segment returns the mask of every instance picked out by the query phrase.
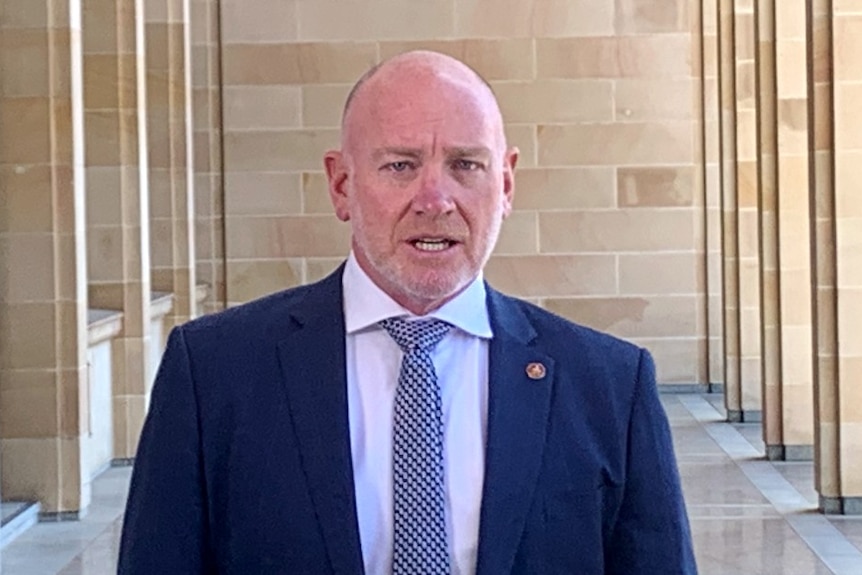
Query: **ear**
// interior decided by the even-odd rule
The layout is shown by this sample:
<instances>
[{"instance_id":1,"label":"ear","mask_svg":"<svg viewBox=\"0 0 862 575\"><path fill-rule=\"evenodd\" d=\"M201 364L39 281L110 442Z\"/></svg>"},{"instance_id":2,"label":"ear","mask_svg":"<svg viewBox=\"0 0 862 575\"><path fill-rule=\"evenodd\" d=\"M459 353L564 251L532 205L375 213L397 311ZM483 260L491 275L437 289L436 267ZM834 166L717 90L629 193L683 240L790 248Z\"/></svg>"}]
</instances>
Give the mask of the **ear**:
<instances>
[{"instance_id":1,"label":"ear","mask_svg":"<svg viewBox=\"0 0 862 575\"><path fill-rule=\"evenodd\" d=\"M516 165L519 157L519 149L513 146L506 154L504 159L503 174L503 198L504 206L503 217L507 218L512 211L515 188L515 178L514 174Z\"/></svg>"},{"instance_id":2,"label":"ear","mask_svg":"<svg viewBox=\"0 0 862 575\"><path fill-rule=\"evenodd\" d=\"M328 181L328 189L331 201L338 219L347 222L350 218L348 203L347 184L348 176L342 152L338 151L330 151L325 154L324 159L325 169Z\"/></svg>"}]
</instances>

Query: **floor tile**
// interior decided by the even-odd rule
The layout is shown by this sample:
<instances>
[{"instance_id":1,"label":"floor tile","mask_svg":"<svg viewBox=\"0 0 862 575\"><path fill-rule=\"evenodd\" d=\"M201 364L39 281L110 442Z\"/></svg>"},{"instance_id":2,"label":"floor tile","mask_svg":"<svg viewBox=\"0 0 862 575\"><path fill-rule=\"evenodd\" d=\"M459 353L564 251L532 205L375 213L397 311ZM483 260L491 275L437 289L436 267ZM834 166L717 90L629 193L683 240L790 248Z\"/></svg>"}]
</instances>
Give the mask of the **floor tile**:
<instances>
[{"instance_id":1,"label":"floor tile","mask_svg":"<svg viewBox=\"0 0 862 575\"><path fill-rule=\"evenodd\" d=\"M720 520L692 519L692 526L698 564L701 575L832 575L831 571L825 566L783 519L754 519Z\"/></svg>"},{"instance_id":2,"label":"floor tile","mask_svg":"<svg viewBox=\"0 0 862 575\"><path fill-rule=\"evenodd\" d=\"M693 504L768 504L767 500L757 489L733 461L728 460L723 462L703 462L699 463L681 462L679 466L686 502Z\"/></svg>"},{"instance_id":3,"label":"floor tile","mask_svg":"<svg viewBox=\"0 0 862 575\"><path fill-rule=\"evenodd\" d=\"M862 551L862 517L856 518L842 518L831 518L830 523L842 533L847 539L849 541L861 551Z\"/></svg>"}]
</instances>

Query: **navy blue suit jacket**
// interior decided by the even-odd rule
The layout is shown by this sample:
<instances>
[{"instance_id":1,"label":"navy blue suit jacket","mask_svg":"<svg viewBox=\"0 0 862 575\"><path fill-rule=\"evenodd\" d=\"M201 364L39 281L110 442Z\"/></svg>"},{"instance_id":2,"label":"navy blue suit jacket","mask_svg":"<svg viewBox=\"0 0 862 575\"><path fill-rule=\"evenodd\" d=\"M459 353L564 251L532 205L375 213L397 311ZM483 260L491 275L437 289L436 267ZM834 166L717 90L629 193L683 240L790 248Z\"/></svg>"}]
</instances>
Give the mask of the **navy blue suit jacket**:
<instances>
[{"instance_id":1,"label":"navy blue suit jacket","mask_svg":"<svg viewBox=\"0 0 862 575\"><path fill-rule=\"evenodd\" d=\"M205 316L172 331L155 383L135 463L121 541L118 572L125 575L270 574L361 574L363 566L356 516L348 420L341 270L318 283L282 292L221 313ZM669 575L697 573L667 418L658 397L652 359L643 349L577 325L488 288L488 305L494 337L490 344L488 436L478 552L477 574ZM525 368L534 361L548 368L543 379L530 379Z\"/></svg>"}]
</instances>

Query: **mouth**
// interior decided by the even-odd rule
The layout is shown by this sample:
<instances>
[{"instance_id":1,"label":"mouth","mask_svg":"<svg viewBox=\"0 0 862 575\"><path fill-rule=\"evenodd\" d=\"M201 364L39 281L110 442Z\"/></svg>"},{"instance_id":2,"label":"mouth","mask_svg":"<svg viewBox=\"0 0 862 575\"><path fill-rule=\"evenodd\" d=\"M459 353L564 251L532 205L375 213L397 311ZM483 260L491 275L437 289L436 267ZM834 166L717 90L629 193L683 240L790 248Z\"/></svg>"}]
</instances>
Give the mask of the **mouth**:
<instances>
[{"instance_id":1,"label":"mouth","mask_svg":"<svg viewBox=\"0 0 862 575\"><path fill-rule=\"evenodd\" d=\"M459 242L455 240L447 238L419 237L407 241L411 245L417 250L423 252L428 252L433 253L438 252L442 252L457 245Z\"/></svg>"}]
</instances>

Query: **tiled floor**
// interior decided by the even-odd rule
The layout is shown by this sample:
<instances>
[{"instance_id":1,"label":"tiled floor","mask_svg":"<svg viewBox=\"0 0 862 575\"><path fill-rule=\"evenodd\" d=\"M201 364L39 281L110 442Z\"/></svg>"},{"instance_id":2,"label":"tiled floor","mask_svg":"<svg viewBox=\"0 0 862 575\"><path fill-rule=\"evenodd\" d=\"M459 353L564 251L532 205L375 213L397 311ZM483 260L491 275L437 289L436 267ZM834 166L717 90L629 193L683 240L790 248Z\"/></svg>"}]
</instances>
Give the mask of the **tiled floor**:
<instances>
[{"instance_id":1,"label":"tiled floor","mask_svg":"<svg viewBox=\"0 0 862 575\"><path fill-rule=\"evenodd\" d=\"M817 495L813 488L813 472L810 463L768 463L761 458L763 450L758 424L727 424L722 422L721 404L716 396L692 395L665 395L664 402L671 421L693 530L701 575L862 575L862 518L826 517L815 512ZM94 482L92 507L86 518L77 523L39 524L10 544L2 552L2 575L102 575L116 572L116 549L129 474L129 469L111 469Z\"/></svg>"}]
</instances>

